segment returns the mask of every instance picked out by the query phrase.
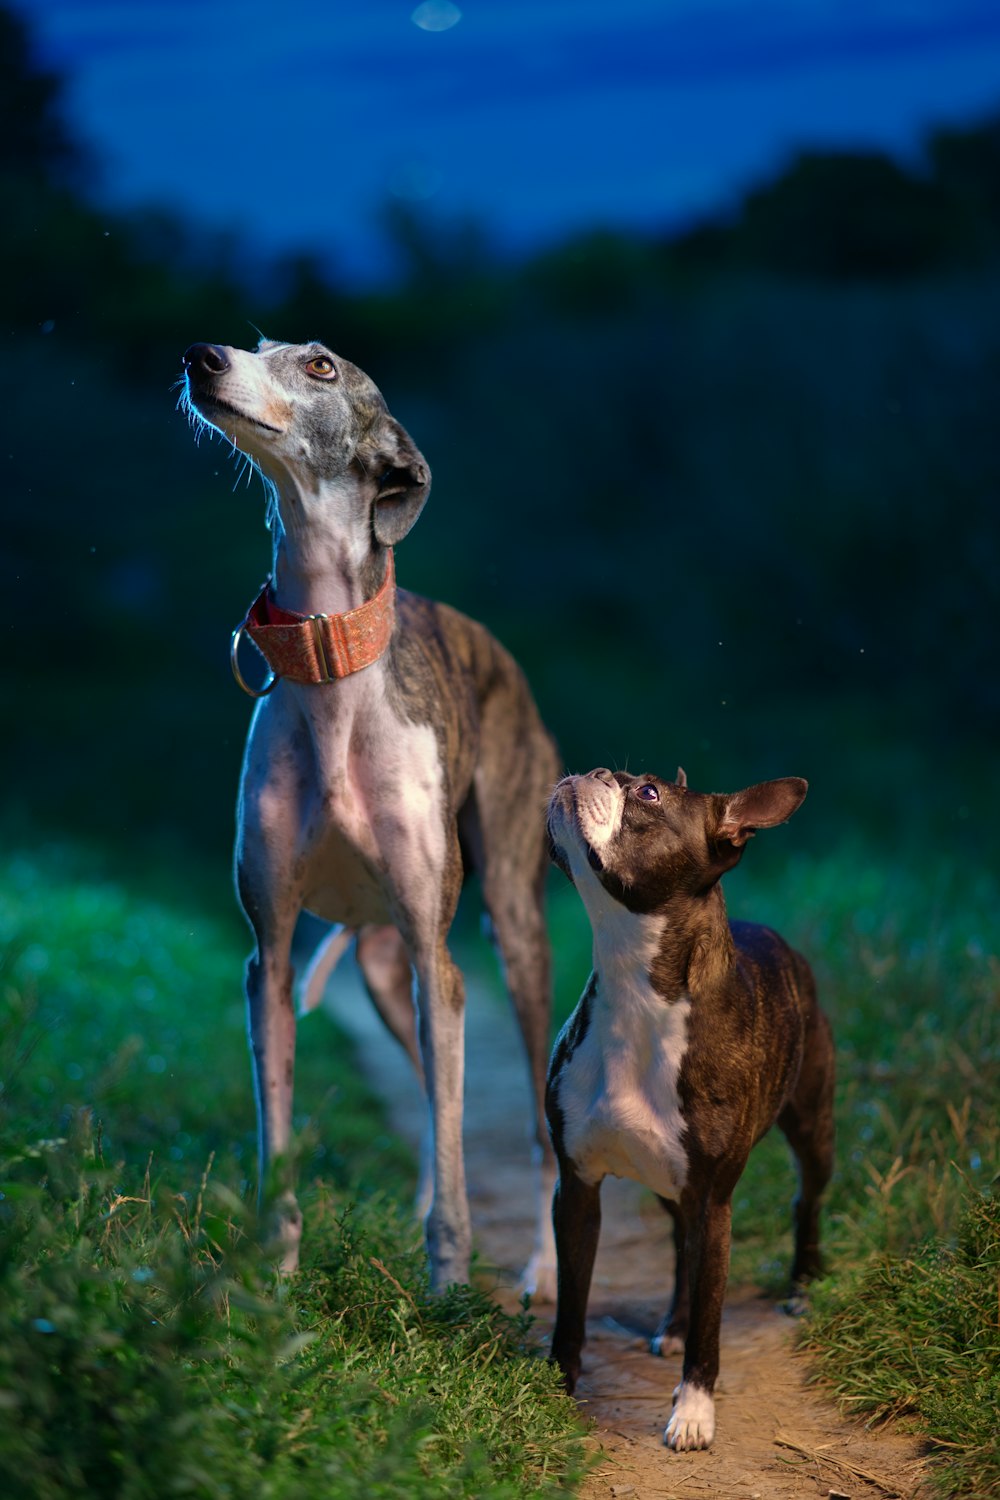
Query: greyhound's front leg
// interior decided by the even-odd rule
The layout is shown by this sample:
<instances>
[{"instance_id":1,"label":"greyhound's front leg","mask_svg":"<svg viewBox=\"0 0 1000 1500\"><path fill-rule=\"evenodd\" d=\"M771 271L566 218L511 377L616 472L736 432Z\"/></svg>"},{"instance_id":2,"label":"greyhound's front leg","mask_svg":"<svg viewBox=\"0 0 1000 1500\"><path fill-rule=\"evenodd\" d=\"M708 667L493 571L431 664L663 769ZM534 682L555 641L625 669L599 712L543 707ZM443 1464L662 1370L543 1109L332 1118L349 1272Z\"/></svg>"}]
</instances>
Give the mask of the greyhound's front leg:
<instances>
[{"instance_id":1,"label":"greyhound's front leg","mask_svg":"<svg viewBox=\"0 0 1000 1500\"><path fill-rule=\"evenodd\" d=\"M260 1207L267 1217L268 1236L284 1271L296 1270L301 1236L301 1214L295 1198L290 1153L296 1024L292 987L291 945L302 902L302 830L306 824L308 769L288 749L294 738L288 725L280 683L275 694L258 702L247 746L237 815L236 880L240 903L254 936L255 946L245 970L248 1030L252 1056L257 1109Z\"/></svg>"},{"instance_id":2,"label":"greyhound's front leg","mask_svg":"<svg viewBox=\"0 0 1000 1500\"><path fill-rule=\"evenodd\" d=\"M430 954L417 956L419 1036L431 1118L434 1195L424 1224L433 1291L442 1291L451 1284L468 1282L471 1247L471 1227L466 1188L462 1135L464 1072L464 988L461 975L442 938Z\"/></svg>"},{"instance_id":3,"label":"greyhound's front leg","mask_svg":"<svg viewBox=\"0 0 1000 1500\"><path fill-rule=\"evenodd\" d=\"M290 931L279 940L262 941L259 935L257 948L246 964L246 985L249 1036L253 1060L258 1127L260 1205L269 1218L268 1232L280 1257L281 1270L291 1272L297 1269L302 1222L293 1187L293 1165L290 1159L296 1020L293 1002Z\"/></svg>"}]
</instances>

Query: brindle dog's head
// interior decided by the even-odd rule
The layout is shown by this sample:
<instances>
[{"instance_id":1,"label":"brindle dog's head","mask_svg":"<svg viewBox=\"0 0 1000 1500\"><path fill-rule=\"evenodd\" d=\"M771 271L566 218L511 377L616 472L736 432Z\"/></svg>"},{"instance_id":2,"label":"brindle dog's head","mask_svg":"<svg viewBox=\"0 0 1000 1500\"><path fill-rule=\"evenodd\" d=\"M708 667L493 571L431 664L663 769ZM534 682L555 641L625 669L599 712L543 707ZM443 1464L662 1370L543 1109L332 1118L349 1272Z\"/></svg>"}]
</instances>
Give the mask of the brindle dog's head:
<instances>
[{"instance_id":1,"label":"brindle dog's head","mask_svg":"<svg viewBox=\"0 0 1000 1500\"><path fill-rule=\"evenodd\" d=\"M287 475L303 493L348 480L360 487L371 508L371 525L375 540L384 546L396 545L414 524L429 494L429 466L401 425L390 414L379 390L365 372L320 344L290 345L263 340L255 352L205 343L191 345L184 355L184 382L181 403L194 420L218 430L278 486Z\"/></svg>"},{"instance_id":2,"label":"brindle dog's head","mask_svg":"<svg viewBox=\"0 0 1000 1500\"><path fill-rule=\"evenodd\" d=\"M743 848L756 829L774 826L787 820L803 802L808 784L800 778L785 778L759 784L732 794L701 794L688 789L682 772L674 783L651 775L635 776L602 768L585 775L567 777L556 787L549 804L548 826L552 858L577 886L584 901L597 884L617 902L636 914L660 911L674 896L696 896L710 889L742 856Z\"/></svg>"}]
</instances>

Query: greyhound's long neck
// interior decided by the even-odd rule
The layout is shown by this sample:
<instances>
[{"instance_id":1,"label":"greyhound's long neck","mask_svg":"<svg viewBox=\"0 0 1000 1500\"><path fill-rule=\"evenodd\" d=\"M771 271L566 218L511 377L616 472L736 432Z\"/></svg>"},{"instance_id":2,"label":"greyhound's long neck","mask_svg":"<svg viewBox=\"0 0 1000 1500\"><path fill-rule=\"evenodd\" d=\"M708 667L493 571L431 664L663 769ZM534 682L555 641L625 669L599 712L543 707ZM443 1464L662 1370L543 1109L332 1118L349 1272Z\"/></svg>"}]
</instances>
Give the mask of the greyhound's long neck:
<instances>
[{"instance_id":1,"label":"greyhound's long neck","mask_svg":"<svg viewBox=\"0 0 1000 1500\"><path fill-rule=\"evenodd\" d=\"M272 580L277 605L304 614L337 614L357 608L377 592L386 574L386 550L373 539L367 518L363 526L352 503L354 487L347 482L340 486L326 482L316 492L304 492L296 483L272 480L272 501L268 514L273 537Z\"/></svg>"}]
</instances>

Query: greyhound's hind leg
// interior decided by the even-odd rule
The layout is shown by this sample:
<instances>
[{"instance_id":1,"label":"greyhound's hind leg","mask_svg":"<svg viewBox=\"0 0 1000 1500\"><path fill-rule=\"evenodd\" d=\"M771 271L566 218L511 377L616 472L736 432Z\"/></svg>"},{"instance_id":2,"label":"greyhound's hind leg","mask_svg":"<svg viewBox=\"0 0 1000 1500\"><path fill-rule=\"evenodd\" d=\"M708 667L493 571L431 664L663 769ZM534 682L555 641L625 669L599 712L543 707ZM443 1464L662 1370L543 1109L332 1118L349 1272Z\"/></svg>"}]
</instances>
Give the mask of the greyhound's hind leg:
<instances>
[{"instance_id":1,"label":"greyhound's hind leg","mask_svg":"<svg viewBox=\"0 0 1000 1500\"><path fill-rule=\"evenodd\" d=\"M358 933L356 955L368 993L383 1023L408 1054L422 1088L424 1084L424 1070L418 1042L412 968L404 940L396 928L390 925L364 926ZM429 1210L433 1194L433 1178L429 1122L423 1133L415 1211L422 1220Z\"/></svg>"}]
</instances>

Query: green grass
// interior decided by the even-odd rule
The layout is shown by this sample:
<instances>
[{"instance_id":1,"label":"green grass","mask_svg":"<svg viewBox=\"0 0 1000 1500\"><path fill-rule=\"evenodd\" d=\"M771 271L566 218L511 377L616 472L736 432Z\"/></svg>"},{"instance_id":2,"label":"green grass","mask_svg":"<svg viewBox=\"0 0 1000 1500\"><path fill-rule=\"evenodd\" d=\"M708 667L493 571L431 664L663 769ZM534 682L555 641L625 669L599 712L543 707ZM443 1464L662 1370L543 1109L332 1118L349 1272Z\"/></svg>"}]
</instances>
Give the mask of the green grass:
<instances>
[{"instance_id":1,"label":"green grass","mask_svg":"<svg viewBox=\"0 0 1000 1500\"><path fill-rule=\"evenodd\" d=\"M297 1080L298 1167L309 1224L303 1273L279 1285L256 1248L254 1123L239 977L246 940L240 923L176 896L157 899L105 876L87 850L55 845L7 859L0 875L0 1444L0 1494L44 1500L67 1496L214 1496L545 1495L568 1491L582 1461L577 1420L533 1346L528 1319L504 1317L476 1290L428 1297L420 1237L408 1213L414 1170L355 1071L349 1045L323 1014L303 1021ZM998 1399L1000 1233L994 1180L1000 1163L997 880L956 863L881 858L847 841L818 856L781 857L761 839L726 884L731 913L773 923L812 958L838 1043L838 1163L825 1222L830 1274L818 1285L804 1335L818 1369L850 1412L907 1418L942 1458L933 1475L943 1495L979 1497L1000 1493L1000 1464L993 1429ZM779 1291L787 1274L793 1170L777 1133L756 1150L735 1197L733 1277ZM555 881L551 905L559 1014L571 1010L590 966L590 930L575 892Z\"/></svg>"},{"instance_id":2,"label":"green grass","mask_svg":"<svg viewBox=\"0 0 1000 1500\"><path fill-rule=\"evenodd\" d=\"M299 1169L309 1227L303 1271L285 1284L275 1280L258 1247L254 1208L254 1124L239 979L245 940L239 924L140 895L95 872L95 860L76 848L54 847L6 860L0 881L0 1010L0 1493L12 1500L84 1496L147 1497L468 1496L539 1496L563 1493L581 1462L579 1421L533 1344L529 1317L507 1318L476 1290L428 1296L421 1238L409 1212L414 1170L356 1073L348 1045L323 1015L309 1019L314 1044L301 1047L297 1081Z\"/></svg>"},{"instance_id":3,"label":"green grass","mask_svg":"<svg viewBox=\"0 0 1000 1500\"><path fill-rule=\"evenodd\" d=\"M1000 1198L967 1185L963 1203L949 1233L928 1232L914 1248L901 1254L873 1251L845 1264L816 1288L805 1341L844 1407L857 1413L901 1418L931 1440L937 1460L930 1474L940 1494L969 1496L981 1500L1000 1495L1000 1440L997 1423L1000 1406ZM892 1178L878 1184L884 1212L891 1221Z\"/></svg>"},{"instance_id":4,"label":"green grass","mask_svg":"<svg viewBox=\"0 0 1000 1500\"><path fill-rule=\"evenodd\" d=\"M772 924L811 958L838 1048L837 1166L823 1223L829 1275L817 1285L803 1337L845 1408L875 1418L905 1415L941 1457L932 1474L942 1494L980 1498L1000 1492L1000 1448L995 1415L1000 1406L1000 1009L1000 883L985 868L925 855L877 857L861 843L847 840L822 855L782 858L772 847L761 838L726 884L730 914ZM791 1249L790 1206L796 1183L787 1145L775 1130L754 1151L734 1198L732 1282L756 1282L777 1295L786 1286ZM574 1004L590 966L590 931L576 894L566 885L553 889L552 922L557 944L556 1005L563 1016Z\"/></svg>"}]
</instances>

